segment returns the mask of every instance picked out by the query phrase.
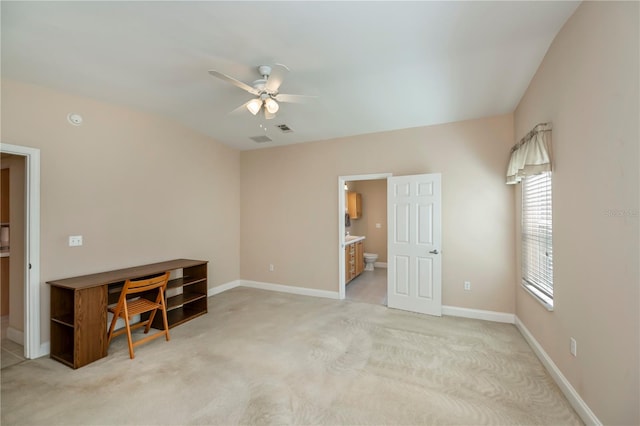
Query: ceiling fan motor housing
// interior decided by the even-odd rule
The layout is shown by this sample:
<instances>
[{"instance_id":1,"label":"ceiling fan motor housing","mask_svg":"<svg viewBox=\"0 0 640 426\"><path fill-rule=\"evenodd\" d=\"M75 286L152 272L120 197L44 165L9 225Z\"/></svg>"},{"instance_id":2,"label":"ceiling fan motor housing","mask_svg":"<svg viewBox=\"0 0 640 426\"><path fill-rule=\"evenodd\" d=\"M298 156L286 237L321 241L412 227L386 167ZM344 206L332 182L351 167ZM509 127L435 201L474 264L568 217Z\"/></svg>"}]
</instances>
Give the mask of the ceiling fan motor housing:
<instances>
[{"instance_id":1,"label":"ceiling fan motor housing","mask_svg":"<svg viewBox=\"0 0 640 426\"><path fill-rule=\"evenodd\" d=\"M265 90L267 79L257 79L259 80L255 80L252 84L254 89L261 91Z\"/></svg>"},{"instance_id":2,"label":"ceiling fan motor housing","mask_svg":"<svg viewBox=\"0 0 640 426\"><path fill-rule=\"evenodd\" d=\"M271 73L272 69L270 66L264 65L262 65L258 67L258 70L261 76L266 80L269 76Z\"/></svg>"}]
</instances>

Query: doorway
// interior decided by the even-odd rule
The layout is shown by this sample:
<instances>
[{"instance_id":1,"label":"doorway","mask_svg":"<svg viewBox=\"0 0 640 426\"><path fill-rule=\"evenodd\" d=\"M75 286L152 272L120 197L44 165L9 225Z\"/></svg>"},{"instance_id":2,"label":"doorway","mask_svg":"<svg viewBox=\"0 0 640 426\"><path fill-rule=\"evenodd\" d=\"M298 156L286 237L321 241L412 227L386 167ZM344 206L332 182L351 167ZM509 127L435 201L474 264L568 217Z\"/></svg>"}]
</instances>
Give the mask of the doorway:
<instances>
[{"instance_id":1,"label":"doorway","mask_svg":"<svg viewBox=\"0 0 640 426\"><path fill-rule=\"evenodd\" d=\"M9 215L9 222L5 224L9 229L9 242L3 244L9 246L9 302L10 302L6 337L15 343L23 345L22 355L28 359L36 358L49 352L47 347L41 347L40 338L40 307L39 244L40 232L39 228L40 218L40 153L38 149L1 143L0 148L3 166L8 163L8 168L12 169L9 175L10 194L13 206Z\"/></svg>"},{"instance_id":2,"label":"doorway","mask_svg":"<svg viewBox=\"0 0 640 426\"><path fill-rule=\"evenodd\" d=\"M363 238L359 236L346 235L351 226L349 213L354 211L351 205L353 192L349 193L349 183L382 179L386 185L386 233L387 237L385 257L389 257L386 272L386 306L393 308L438 316L442 315L442 272L441 247L442 241L441 218L441 173L421 174L394 177L390 174L343 176L338 178L339 232L339 295L341 300L347 298L346 284L352 281L362 271L358 262L364 250L360 247L349 248ZM365 206L360 206L360 210L364 212ZM356 206L359 198L356 193ZM360 215L356 207L356 215Z\"/></svg>"},{"instance_id":3,"label":"doorway","mask_svg":"<svg viewBox=\"0 0 640 426\"><path fill-rule=\"evenodd\" d=\"M2 338L0 343L1 353L1 367L5 368L24 361L24 262L24 226L25 218L24 205L25 157L17 155L2 153L0 159L1 164L0 241L1 278L0 283L1 292L0 321Z\"/></svg>"},{"instance_id":4,"label":"doorway","mask_svg":"<svg viewBox=\"0 0 640 426\"><path fill-rule=\"evenodd\" d=\"M379 174L340 176L339 181L339 209L340 213L339 228L339 271L340 275L339 286L340 298L361 302L386 306L387 292L386 252L387 242L387 211L386 196L387 178L392 176L389 172ZM355 272L348 274L351 267L349 263L349 249L356 251L354 247L357 243L361 243L363 247L358 247L358 256L363 256L363 251L378 255L372 270L366 270L362 267L357 267ZM353 211L349 214L349 194L354 198L356 194L363 206L358 216Z\"/></svg>"}]
</instances>

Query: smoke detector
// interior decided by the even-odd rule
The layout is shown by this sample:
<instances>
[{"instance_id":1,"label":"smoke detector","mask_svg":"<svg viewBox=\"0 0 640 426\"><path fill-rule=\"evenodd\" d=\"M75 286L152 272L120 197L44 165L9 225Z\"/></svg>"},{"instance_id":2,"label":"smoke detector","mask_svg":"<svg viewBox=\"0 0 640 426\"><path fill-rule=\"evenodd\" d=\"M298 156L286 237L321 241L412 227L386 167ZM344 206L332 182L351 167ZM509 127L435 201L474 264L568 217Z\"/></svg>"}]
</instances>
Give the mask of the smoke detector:
<instances>
[{"instance_id":1,"label":"smoke detector","mask_svg":"<svg viewBox=\"0 0 640 426\"><path fill-rule=\"evenodd\" d=\"M80 114L74 113L69 113L67 117L68 122L73 125L75 126L79 126L82 124L83 120L82 116Z\"/></svg>"}]
</instances>

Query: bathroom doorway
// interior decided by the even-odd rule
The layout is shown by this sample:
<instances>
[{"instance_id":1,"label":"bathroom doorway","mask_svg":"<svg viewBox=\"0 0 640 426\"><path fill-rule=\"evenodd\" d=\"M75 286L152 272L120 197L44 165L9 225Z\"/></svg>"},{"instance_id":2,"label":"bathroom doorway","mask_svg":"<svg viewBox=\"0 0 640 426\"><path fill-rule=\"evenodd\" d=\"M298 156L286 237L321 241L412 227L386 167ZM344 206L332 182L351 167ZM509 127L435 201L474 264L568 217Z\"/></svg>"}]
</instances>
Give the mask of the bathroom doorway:
<instances>
[{"instance_id":1,"label":"bathroom doorway","mask_svg":"<svg viewBox=\"0 0 640 426\"><path fill-rule=\"evenodd\" d=\"M389 172L379 174L344 176L339 177L339 248L340 298L367 303L387 306L387 300L387 193L387 178L392 176ZM366 262L362 259L358 260L364 267L353 266L359 262L350 256L366 257ZM357 213L354 206L356 195L361 207ZM356 247L358 243L362 244L356 251Z\"/></svg>"},{"instance_id":2,"label":"bathroom doorway","mask_svg":"<svg viewBox=\"0 0 640 426\"><path fill-rule=\"evenodd\" d=\"M25 359L24 354L24 248L24 201L25 161L24 157L3 152L0 157L1 171L1 182L0 246L1 274L0 284L1 290L0 322L1 328L1 368L3 369L21 362Z\"/></svg>"},{"instance_id":3,"label":"bathroom doorway","mask_svg":"<svg viewBox=\"0 0 640 426\"><path fill-rule=\"evenodd\" d=\"M346 284L352 281L365 269L359 261L364 257L364 263L370 263L375 256L368 256L360 244L356 245L355 249L348 247L366 240L364 236L347 235L347 229L351 228L349 212L353 212L352 208L345 211L345 206L349 205L346 200L352 201L348 183L381 179L386 181L386 209L388 217L384 220L374 221L375 225L384 223L387 228L385 232L388 237L385 256L389 265L387 269L387 307L437 316L442 315L442 280L441 177L440 172L414 175L404 175L395 177L390 174L380 175L342 176L338 178L339 222L339 297L344 300L347 296ZM359 207L361 212L367 208L363 199ZM358 209L358 197L356 192L356 216L360 216Z\"/></svg>"},{"instance_id":4,"label":"bathroom doorway","mask_svg":"<svg viewBox=\"0 0 640 426\"><path fill-rule=\"evenodd\" d=\"M2 323L3 331L6 325L6 336L11 341L22 345L23 358L31 359L48 354L48 346L42 347L40 340L40 278L39 274L40 228L40 149L1 143L0 148L3 163L9 166L10 204L9 222L4 224L9 230L8 242L4 241L3 246L8 246L9 272L9 314ZM20 349L12 346L13 352L19 356ZM0 240L7 240L6 235ZM3 352L3 364L5 359Z\"/></svg>"}]
</instances>

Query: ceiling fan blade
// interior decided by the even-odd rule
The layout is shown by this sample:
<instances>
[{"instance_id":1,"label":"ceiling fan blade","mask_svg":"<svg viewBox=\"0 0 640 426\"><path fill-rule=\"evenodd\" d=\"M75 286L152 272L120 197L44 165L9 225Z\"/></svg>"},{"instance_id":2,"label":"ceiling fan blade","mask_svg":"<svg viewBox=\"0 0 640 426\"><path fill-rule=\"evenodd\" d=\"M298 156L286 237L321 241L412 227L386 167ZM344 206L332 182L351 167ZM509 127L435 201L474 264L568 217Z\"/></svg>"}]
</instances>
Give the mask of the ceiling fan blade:
<instances>
[{"instance_id":1,"label":"ceiling fan blade","mask_svg":"<svg viewBox=\"0 0 640 426\"><path fill-rule=\"evenodd\" d=\"M272 68L272 70L265 87L268 92L277 92L285 76L289 73L289 69L285 65L279 64L275 64Z\"/></svg>"},{"instance_id":2,"label":"ceiling fan blade","mask_svg":"<svg viewBox=\"0 0 640 426\"><path fill-rule=\"evenodd\" d=\"M228 113L230 114L237 114L248 111L247 110L247 104L252 100L249 100L236 108L233 110Z\"/></svg>"},{"instance_id":3,"label":"ceiling fan blade","mask_svg":"<svg viewBox=\"0 0 640 426\"><path fill-rule=\"evenodd\" d=\"M228 82L254 95L258 95L260 93L256 89L238 80L227 75L221 73L215 70L209 70L209 74L213 76Z\"/></svg>"},{"instance_id":4,"label":"ceiling fan blade","mask_svg":"<svg viewBox=\"0 0 640 426\"><path fill-rule=\"evenodd\" d=\"M284 94L278 94L278 95L274 97L276 101L280 102L291 103L302 103L306 102L311 99L317 98L317 96L300 95Z\"/></svg>"}]
</instances>

